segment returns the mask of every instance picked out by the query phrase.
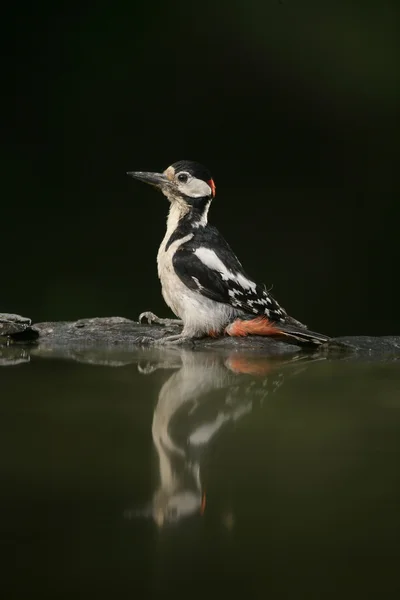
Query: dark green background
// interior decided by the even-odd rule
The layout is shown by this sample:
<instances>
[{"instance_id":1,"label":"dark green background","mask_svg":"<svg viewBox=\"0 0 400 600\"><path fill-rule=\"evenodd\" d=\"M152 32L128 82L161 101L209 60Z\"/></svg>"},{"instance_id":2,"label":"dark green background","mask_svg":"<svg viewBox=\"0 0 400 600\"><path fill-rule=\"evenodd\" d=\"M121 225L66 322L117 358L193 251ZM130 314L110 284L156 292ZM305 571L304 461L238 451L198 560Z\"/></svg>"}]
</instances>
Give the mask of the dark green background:
<instances>
[{"instance_id":1,"label":"dark green background","mask_svg":"<svg viewBox=\"0 0 400 600\"><path fill-rule=\"evenodd\" d=\"M104 315L135 316L147 308L163 315L169 313L161 298L155 263L157 248L163 234L168 202L162 196L125 176L126 170L162 170L178 159L198 160L209 166L217 183L217 197L209 216L233 247L249 274L273 288L274 295L291 314L325 333L398 333L398 275L399 243L397 106L399 99L398 40L395 29L397 2L298 1L227 2L67 3L8 6L3 17L6 65L3 75L6 92L1 214L2 256L0 310L24 314L38 320Z\"/></svg>"}]
</instances>

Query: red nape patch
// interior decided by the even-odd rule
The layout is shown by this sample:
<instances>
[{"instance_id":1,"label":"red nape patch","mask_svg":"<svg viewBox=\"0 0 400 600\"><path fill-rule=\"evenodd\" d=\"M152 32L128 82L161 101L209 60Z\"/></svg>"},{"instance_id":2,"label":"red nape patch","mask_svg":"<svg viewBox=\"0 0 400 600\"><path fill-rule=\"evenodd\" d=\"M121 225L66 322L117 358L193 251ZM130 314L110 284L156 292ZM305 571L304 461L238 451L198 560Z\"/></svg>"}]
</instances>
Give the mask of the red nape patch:
<instances>
[{"instance_id":1,"label":"red nape patch","mask_svg":"<svg viewBox=\"0 0 400 600\"><path fill-rule=\"evenodd\" d=\"M238 319L228 326L225 330L226 333L231 336L243 336L252 335L269 336L282 334L282 332L276 325L265 317L260 316L250 320L242 320Z\"/></svg>"},{"instance_id":2,"label":"red nape patch","mask_svg":"<svg viewBox=\"0 0 400 600\"><path fill-rule=\"evenodd\" d=\"M210 187L212 191L212 196L215 197L216 189L215 183L214 183L213 179L211 179L207 181L207 182Z\"/></svg>"}]
</instances>

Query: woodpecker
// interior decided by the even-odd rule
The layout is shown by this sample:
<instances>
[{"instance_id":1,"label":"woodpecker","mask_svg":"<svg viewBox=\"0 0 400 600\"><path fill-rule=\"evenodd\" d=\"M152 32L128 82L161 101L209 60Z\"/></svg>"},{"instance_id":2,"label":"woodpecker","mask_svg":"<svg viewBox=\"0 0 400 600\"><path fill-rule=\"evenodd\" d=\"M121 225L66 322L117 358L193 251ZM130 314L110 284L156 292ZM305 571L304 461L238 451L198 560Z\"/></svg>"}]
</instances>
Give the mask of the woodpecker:
<instances>
[{"instance_id":1,"label":"woodpecker","mask_svg":"<svg viewBox=\"0 0 400 600\"><path fill-rule=\"evenodd\" d=\"M208 169L196 162L190 161L177 161L162 173L144 172L127 172L130 176L156 187L166 196L170 203L166 233L158 251L157 262L164 300L179 319L161 319L149 311L140 315L139 320L169 325L177 323L184 324L181 334L164 337L159 341L163 344L178 344L191 339L207 336L217 337L221 335L238 336L255 335L281 337L301 344L315 346L328 341L328 337L308 330L306 325L289 316L267 290L247 275L237 257L217 229L208 223L208 211L216 193L216 186Z\"/></svg>"}]
</instances>

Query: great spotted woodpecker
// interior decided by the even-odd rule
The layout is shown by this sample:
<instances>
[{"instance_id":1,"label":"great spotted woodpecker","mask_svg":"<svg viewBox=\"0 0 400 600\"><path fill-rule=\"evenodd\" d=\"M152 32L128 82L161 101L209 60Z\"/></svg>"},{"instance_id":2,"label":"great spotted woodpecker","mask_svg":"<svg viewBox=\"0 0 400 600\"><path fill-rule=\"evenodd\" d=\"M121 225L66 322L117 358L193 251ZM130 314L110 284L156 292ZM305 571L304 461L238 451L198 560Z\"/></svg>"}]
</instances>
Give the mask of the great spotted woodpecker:
<instances>
[{"instance_id":1,"label":"great spotted woodpecker","mask_svg":"<svg viewBox=\"0 0 400 600\"><path fill-rule=\"evenodd\" d=\"M127 172L130 176L159 188L170 202L166 233L158 251L157 261L163 296L167 304L181 320L160 319L150 312L141 313L139 319L164 324L183 323L182 334L164 337L160 343L179 343L188 339L226 334L232 336L261 335L288 338L302 344L318 345L327 341L328 337L308 330L306 326L288 315L285 311L263 286L253 281L245 272L241 264L219 231L208 223L208 213L211 202L215 195L216 187L209 171L198 163L190 161L178 161L161 173L141 172Z\"/></svg>"}]
</instances>

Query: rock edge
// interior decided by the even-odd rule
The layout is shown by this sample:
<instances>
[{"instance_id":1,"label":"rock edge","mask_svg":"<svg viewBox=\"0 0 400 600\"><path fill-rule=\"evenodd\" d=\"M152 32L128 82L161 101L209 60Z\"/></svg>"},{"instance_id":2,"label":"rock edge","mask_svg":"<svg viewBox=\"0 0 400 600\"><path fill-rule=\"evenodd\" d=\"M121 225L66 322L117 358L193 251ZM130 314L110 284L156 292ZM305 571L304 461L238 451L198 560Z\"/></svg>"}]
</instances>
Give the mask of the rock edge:
<instances>
[{"instance_id":1,"label":"rock edge","mask_svg":"<svg viewBox=\"0 0 400 600\"><path fill-rule=\"evenodd\" d=\"M94 348L128 350L152 346L153 342L173 333L179 332L179 327L142 324L123 317L106 317L86 318L72 321L47 322L32 324L30 319L14 314L0 313L0 345L7 346L14 344L36 344L40 349L47 350L60 348L83 349ZM332 355L355 354L368 356L372 358L385 356L393 358L400 357L400 336L345 336L334 338L319 348L318 353ZM307 352L307 349L277 339L254 336L243 338L226 337L216 338L203 338L189 343L188 347L199 349L216 349L250 351L276 356L301 352Z\"/></svg>"}]
</instances>

